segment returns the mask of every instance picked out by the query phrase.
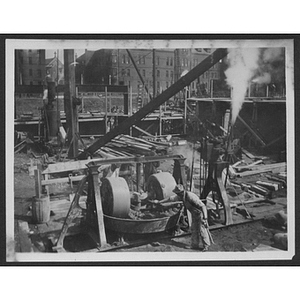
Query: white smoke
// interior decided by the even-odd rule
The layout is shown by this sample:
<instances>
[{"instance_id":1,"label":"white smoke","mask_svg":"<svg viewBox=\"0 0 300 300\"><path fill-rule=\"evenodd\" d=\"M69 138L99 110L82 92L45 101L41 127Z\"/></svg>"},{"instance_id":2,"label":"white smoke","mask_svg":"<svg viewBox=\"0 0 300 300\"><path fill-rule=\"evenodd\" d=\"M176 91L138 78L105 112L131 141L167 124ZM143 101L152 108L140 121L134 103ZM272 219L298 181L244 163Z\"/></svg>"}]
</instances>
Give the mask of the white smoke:
<instances>
[{"instance_id":1,"label":"white smoke","mask_svg":"<svg viewBox=\"0 0 300 300\"><path fill-rule=\"evenodd\" d=\"M243 104L249 83L255 74L256 69L258 68L259 50L258 48L234 48L228 50L228 55L229 67L225 72L227 84L232 88L232 125L234 124L241 108Z\"/></svg>"},{"instance_id":2,"label":"white smoke","mask_svg":"<svg viewBox=\"0 0 300 300\"><path fill-rule=\"evenodd\" d=\"M225 72L227 84L232 88L232 115L231 126L235 123L236 119L243 104L250 82L261 84L268 84L271 82L278 81L280 82L284 80L285 72L285 55L284 48L244 48L241 47L237 48L228 49L228 68Z\"/></svg>"},{"instance_id":3,"label":"white smoke","mask_svg":"<svg viewBox=\"0 0 300 300\"><path fill-rule=\"evenodd\" d=\"M253 79L252 81L253 83L262 84L269 84L271 81L271 75L268 73L264 73L264 74L260 76Z\"/></svg>"}]
</instances>

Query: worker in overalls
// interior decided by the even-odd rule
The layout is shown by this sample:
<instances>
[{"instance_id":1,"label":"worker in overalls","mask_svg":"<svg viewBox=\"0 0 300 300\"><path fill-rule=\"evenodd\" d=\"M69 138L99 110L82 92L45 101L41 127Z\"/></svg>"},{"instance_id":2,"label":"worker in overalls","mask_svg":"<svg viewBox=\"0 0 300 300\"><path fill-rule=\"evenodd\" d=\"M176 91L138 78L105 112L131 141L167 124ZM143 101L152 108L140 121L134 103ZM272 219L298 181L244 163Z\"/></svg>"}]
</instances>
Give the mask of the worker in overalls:
<instances>
[{"instance_id":1,"label":"worker in overalls","mask_svg":"<svg viewBox=\"0 0 300 300\"><path fill-rule=\"evenodd\" d=\"M183 185L178 184L173 191L177 195L169 197L171 201L183 201L184 204L187 210L191 213L192 217L191 230L191 246L186 248L196 249L200 250L200 243L202 240L203 246L202 250L203 252L207 251L210 245L210 239L208 229L207 214L207 210L205 204L201 201L197 195L189 191L185 191Z\"/></svg>"}]
</instances>

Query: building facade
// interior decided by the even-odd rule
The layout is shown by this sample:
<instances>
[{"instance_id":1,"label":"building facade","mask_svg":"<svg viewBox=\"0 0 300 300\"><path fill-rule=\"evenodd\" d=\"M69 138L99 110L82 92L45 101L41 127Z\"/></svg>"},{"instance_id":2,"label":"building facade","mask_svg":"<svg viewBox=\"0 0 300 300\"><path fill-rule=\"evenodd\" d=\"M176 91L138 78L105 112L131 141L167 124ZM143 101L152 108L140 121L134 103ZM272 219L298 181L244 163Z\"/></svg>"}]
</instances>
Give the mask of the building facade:
<instances>
[{"instance_id":1,"label":"building facade","mask_svg":"<svg viewBox=\"0 0 300 300\"><path fill-rule=\"evenodd\" d=\"M210 49L154 49L131 49L130 52L141 75L145 84L151 95L160 93L169 87L182 76L193 68L203 60L210 54ZM76 68L76 84L92 84L115 85L126 85L132 87L133 93L138 93L142 82L134 66L126 49L103 49L93 52L87 51L77 59L78 64ZM199 94L201 89L209 91L212 85L212 80L218 80L220 77L220 68L218 63L213 68L202 75L189 85L191 94Z\"/></svg>"},{"instance_id":2,"label":"building facade","mask_svg":"<svg viewBox=\"0 0 300 300\"><path fill-rule=\"evenodd\" d=\"M64 67L63 63L59 60L55 52L55 56L52 58L46 59L46 67L45 65L46 73L46 80L54 82L60 85L63 85L64 83Z\"/></svg>"},{"instance_id":3,"label":"building facade","mask_svg":"<svg viewBox=\"0 0 300 300\"><path fill-rule=\"evenodd\" d=\"M25 49L27 50L21 49L23 50L15 50L15 81L16 85L41 85L44 83L46 72L45 50L35 49Z\"/></svg>"}]
</instances>

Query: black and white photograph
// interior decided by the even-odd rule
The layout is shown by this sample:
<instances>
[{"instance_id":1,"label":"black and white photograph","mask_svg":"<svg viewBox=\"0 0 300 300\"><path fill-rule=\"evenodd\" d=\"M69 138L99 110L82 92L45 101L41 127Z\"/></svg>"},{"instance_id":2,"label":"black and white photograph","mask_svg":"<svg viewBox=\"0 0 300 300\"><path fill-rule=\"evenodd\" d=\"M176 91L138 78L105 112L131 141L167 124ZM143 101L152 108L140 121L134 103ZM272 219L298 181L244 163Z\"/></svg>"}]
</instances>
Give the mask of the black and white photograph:
<instances>
[{"instance_id":1,"label":"black and white photograph","mask_svg":"<svg viewBox=\"0 0 300 300\"><path fill-rule=\"evenodd\" d=\"M289 38L221 39L190 38L187 34L184 38L107 38L91 39L82 37L74 39L52 38L19 38L6 40L6 155L10 157L6 162L6 262L14 262L101 262L155 262L174 263L178 262L259 261L291 260L295 254L295 199L294 40Z\"/></svg>"}]
</instances>

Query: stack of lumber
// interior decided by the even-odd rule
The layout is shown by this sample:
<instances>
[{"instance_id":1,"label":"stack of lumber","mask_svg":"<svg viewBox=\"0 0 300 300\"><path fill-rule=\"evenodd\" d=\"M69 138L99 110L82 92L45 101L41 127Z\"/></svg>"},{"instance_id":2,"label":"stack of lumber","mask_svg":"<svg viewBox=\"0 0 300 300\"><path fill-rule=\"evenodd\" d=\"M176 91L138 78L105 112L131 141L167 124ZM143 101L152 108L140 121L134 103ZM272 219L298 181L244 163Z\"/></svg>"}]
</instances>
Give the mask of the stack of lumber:
<instances>
[{"instance_id":1,"label":"stack of lumber","mask_svg":"<svg viewBox=\"0 0 300 300\"><path fill-rule=\"evenodd\" d=\"M96 152L103 157L130 157L134 156L139 155L151 156L156 154L157 152L166 151L169 146L170 145L166 143L164 144L160 142L151 141L151 142L142 138L133 137L128 135L119 135L108 143L103 147Z\"/></svg>"},{"instance_id":2,"label":"stack of lumber","mask_svg":"<svg viewBox=\"0 0 300 300\"><path fill-rule=\"evenodd\" d=\"M244 177L268 172L275 173L285 172L286 170L286 162L281 162L283 163L263 164L255 164L255 163L248 165L237 167L233 165L233 167L235 170L238 177Z\"/></svg>"}]
</instances>

